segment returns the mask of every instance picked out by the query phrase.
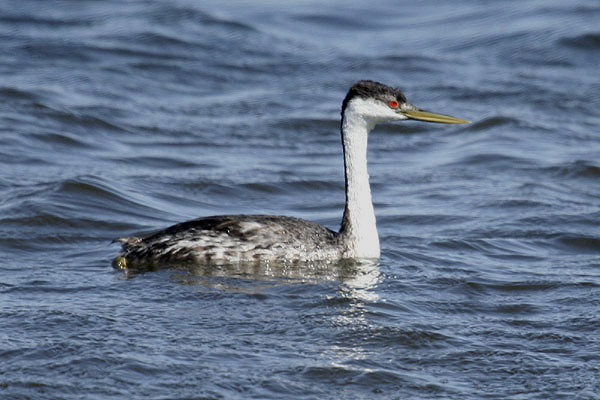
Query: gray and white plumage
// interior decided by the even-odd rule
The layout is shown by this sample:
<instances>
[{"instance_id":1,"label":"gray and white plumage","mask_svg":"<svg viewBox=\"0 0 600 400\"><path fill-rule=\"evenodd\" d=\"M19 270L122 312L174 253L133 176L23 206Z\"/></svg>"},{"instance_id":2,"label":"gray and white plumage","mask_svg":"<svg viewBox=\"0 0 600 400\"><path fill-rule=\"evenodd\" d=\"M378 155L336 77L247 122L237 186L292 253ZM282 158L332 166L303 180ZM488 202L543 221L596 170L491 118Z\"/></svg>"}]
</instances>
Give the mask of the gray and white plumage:
<instances>
[{"instance_id":1,"label":"gray and white plumage","mask_svg":"<svg viewBox=\"0 0 600 400\"><path fill-rule=\"evenodd\" d=\"M125 238L120 240L123 244L122 256L127 260L127 264L161 265L188 263L283 260L294 261L313 261L325 259L340 259L339 234L313 222L293 217L261 215L225 215L200 218L182 223L142 238Z\"/></svg>"},{"instance_id":2,"label":"gray and white plumage","mask_svg":"<svg viewBox=\"0 0 600 400\"><path fill-rule=\"evenodd\" d=\"M420 110L408 102L401 91L373 81L359 81L350 88L342 104L341 134L344 156L346 203L340 231L336 232L313 222L293 217L261 215L229 215L205 217L181 223L143 237L129 237L118 239L122 244L122 250L112 263L117 268L164 266L176 264L195 264L284 261L288 262L333 261L344 259L378 258L380 254L379 242L371 196L366 158L368 133L380 122L411 119L445 123L465 123L469 121Z\"/></svg>"}]
</instances>

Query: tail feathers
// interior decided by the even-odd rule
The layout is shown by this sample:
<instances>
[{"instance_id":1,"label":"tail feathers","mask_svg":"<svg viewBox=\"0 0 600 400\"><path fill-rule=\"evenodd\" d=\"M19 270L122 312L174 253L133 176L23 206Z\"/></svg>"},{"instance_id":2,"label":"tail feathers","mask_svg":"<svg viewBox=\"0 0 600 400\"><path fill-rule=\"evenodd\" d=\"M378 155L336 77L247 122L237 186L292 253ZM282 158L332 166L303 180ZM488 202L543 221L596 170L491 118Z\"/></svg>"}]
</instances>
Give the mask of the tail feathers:
<instances>
[{"instance_id":1,"label":"tail feathers","mask_svg":"<svg viewBox=\"0 0 600 400\"><path fill-rule=\"evenodd\" d=\"M124 237L122 238L113 239L112 243L118 242L122 244L123 248L123 252L115 258L112 262L112 266L117 269L128 269L128 263L125 255L127 252L128 247L137 245L143 240L138 237Z\"/></svg>"},{"instance_id":2,"label":"tail feathers","mask_svg":"<svg viewBox=\"0 0 600 400\"><path fill-rule=\"evenodd\" d=\"M127 269L128 266L127 261L125 257L121 255L118 255L112 262L112 264L113 268L118 269Z\"/></svg>"},{"instance_id":3,"label":"tail feathers","mask_svg":"<svg viewBox=\"0 0 600 400\"><path fill-rule=\"evenodd\" d=\"M124 245L132 245L139 244L142 240L141 238L137 237L121 237L123 238L118 238L113 240L112 243L118 242L123 244Z\"/></svg>"}]
</instances>

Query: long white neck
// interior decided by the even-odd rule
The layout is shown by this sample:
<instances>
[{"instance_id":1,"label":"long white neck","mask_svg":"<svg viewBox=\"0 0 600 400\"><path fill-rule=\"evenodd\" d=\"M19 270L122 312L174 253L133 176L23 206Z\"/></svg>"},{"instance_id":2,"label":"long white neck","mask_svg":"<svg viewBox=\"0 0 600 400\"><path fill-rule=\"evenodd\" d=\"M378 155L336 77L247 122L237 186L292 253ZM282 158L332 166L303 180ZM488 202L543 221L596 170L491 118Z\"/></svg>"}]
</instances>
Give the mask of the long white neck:
<instances>
[{"instance_id":1,"label":"long white neck","mask_svg":"<svg viewBox=\"0 0 600 400\"><path fill-rule=\"evenodd\" d=\"M369 131L374 127L375 123L363 117L357 104L350 102L346 108L342 120L341 130L344 153L345 176L346 186L346 204L340 234L346 253L345 257L358 258L378 258L380 254L380 249L375 216L371 195L367 165L367 143Z\"/></svg>"}]
</instances>

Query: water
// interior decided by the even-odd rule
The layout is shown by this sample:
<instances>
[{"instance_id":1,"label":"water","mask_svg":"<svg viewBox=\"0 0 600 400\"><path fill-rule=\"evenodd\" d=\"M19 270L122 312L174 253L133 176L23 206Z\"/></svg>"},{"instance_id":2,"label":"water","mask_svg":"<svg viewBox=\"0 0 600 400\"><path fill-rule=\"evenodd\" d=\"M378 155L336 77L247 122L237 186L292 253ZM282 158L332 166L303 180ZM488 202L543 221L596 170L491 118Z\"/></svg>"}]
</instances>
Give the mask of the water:
<instances>
[{"instance_id":1,"label":"water","mask_svg":"<svg viewBox=\"0 0 600 400\"><path fill-rule=\"evenodd\" d=\"M416 399L600 399L600 74L600 6L597 1L441 2L373 2L175 1L1 1L0 5L0 398L37 398ZM119 250L114 238L158 229L198 216L227 213L266 213L299 216L338 229L344 198L338 117L341 101L348 87L357 79L373 79L402 88L411 102L423 108L472 120L469 126L446 126L414 122L381 126L370 135L369 164L382 250L381 261L372 265L205 269L166 269L136 274L113 270L109 263Z\"/></svg>"}]
</instances>

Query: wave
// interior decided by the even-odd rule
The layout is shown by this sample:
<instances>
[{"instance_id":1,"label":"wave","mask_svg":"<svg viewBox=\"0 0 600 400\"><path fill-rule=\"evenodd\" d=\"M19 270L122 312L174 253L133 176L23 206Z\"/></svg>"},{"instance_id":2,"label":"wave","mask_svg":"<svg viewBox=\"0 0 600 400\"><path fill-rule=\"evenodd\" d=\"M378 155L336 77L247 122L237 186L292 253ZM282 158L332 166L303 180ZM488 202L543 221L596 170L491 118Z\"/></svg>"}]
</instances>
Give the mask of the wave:
<instances>
[{"instance_id":1,"label":"wave","mask_svg":"<svg viewBox=\"0 0 600 400\"><path fill-rule=\"evenodd\" d=\"M583 50L596 50L600 49L600 33L594 32L582 34L572 37L560 39L558 43L561 45L566 46L572 48Z\"/></svg>"}]
</instances>

